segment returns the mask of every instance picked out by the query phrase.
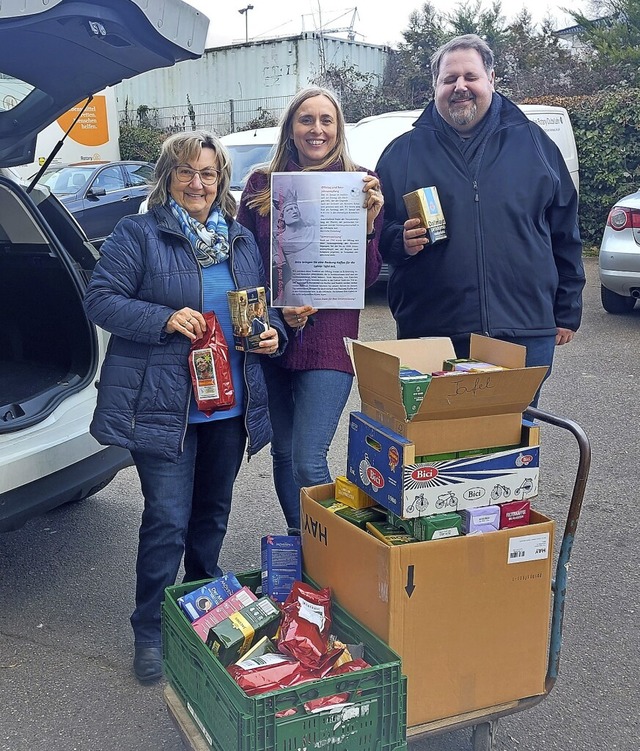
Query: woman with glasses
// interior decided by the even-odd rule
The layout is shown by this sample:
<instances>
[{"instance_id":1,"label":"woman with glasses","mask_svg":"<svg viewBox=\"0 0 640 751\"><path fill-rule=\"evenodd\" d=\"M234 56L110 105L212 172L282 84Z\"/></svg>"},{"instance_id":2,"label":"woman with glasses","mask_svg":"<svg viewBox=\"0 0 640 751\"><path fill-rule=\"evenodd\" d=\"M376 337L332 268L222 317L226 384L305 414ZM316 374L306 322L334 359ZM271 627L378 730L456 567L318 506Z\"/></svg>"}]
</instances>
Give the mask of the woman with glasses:
<instances>
[{"instance_id":1,"label":"woman with glasses","mask_svg":"<svg viewBox=\"0 0 640 751\"><path fill-rule=\"evenodd\" d=\"M136 607L131 617L135 643L134 673L141 682L157 681L162 675L161 604L165 587L174 584L183 555L186 582L221 576L218 560L230 511L233 486L246 448L249 457L269 443L271 432L260 356L277 356L288 341L279 311L269 310L270 327L262 332L259 352L236 352L226 292L240 287L265 286L265 272L253 235L233 219L236 206L230 190L230 161L226 150L212 134L198 130L171 135L164 143L155 170L156 183L150 193L147 213L123 218L104 244L84 300L89 319L112 334L100 379L98 402L91 428L92 435L103 444L122 446L130 450L141 482L144 501L137 557ZM207 416L196 408L188 362L191 344L205 332L204 312L214 311L227 338L236 406Z\"/></svg>"}]
</instances>

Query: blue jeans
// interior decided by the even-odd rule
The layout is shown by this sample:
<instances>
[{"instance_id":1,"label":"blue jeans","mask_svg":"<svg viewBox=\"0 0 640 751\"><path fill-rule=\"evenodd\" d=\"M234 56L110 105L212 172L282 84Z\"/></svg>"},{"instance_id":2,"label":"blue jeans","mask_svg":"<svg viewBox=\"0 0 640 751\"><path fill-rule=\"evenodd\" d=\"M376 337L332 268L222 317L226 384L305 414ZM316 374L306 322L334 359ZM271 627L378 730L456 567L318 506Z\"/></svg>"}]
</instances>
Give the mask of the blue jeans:
<instances>
[{"instance_id":1,"label":"blue jeans","mask_svg":"<svg viewBox=\"0 0 640 751\"><path fill-rule=\"evenodd\" d=\"M297 530L300 526L300 488L332 482L327 461L328 451L351 390L353 375L334 370L289 371L269 362L263 366L268 389L269 409L273 433L271 448L275 489L288 526Z\"/></svg>"},{"instance_id":2,"label":"blue jeans","mask_svg":"<svg viewBox=\"0 0 640 751\"><path fill-rule=\"evenodd\" d=\"M555 335L550 336L514 337L499 336L495 338L508 342L521 345L526 347L526 367L547 366L548 368L544 381L550 376L555 352ZM451 337L458 358L469 358L470 339L468 335L463 337ZM536 393L531 403L532 407L537 407L543 383Z\"/></svg>"},{"instance_id":3,"label":"blue jeans","mask_svg":"<svg viewBox=\"0 0 640 751\"><path fill-rule=\"evenodd\" d=\"M177 463L138 452L132 454L140 479L144 501L136 568L136 607L131 617L136 646L159 647L161 643L161 606L165 587L174 585L184 553L185 582L221 576L218 559L227 527L234 482L242 462L246 441L243 418L236 417L209 423L200 423L188 426L184 442L184 449Z\"/></svg>"}]
</instances>

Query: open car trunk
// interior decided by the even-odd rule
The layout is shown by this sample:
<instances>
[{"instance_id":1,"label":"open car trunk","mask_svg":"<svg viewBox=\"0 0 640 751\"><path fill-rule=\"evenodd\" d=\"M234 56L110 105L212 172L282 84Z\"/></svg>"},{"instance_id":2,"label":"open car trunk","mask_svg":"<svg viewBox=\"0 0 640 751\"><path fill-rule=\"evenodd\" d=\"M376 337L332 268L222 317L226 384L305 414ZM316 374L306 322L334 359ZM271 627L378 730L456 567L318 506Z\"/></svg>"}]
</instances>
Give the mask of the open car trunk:
<instances>
[{"instance_id":1,"label":"open car trunk","mask_svg":"<svg viewBox=\"0 0 640 751\"><path fill-rule=\"evenodd\" d=\"M82 269L60 245L56 232L64 232L65 247L77 249L77 257L84 260L85 267L90 267L95 261L80 232L76 229L63 208L50 197L40 202L39 209L53 227L43 223L29 198L10 183L0 179L0 320L4 323L0 329L0 433L18 430L42 420L66 398L87 385L97 369L97 333L85 316L82 307L85 274L90 273L90 268Z\"/></svg>"}]
</instances>

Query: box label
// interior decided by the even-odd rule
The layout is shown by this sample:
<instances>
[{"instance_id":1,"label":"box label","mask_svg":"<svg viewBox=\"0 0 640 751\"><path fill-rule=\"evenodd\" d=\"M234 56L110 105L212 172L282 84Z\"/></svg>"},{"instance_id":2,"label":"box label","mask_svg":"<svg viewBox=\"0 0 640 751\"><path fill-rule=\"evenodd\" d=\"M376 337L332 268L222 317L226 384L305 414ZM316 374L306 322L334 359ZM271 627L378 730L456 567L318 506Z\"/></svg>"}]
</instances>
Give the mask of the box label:
<instances>
[{"instance_id":1,"label":"box label","mask_svg":"<svg viewBox=\"0 0 640 751\"><path fill-rule=\"evenodd\" d=\"M550 542L549 532L540 534L528 535L509 539L508 558L507 563L519 563L544 559L549 558Z\"/></svg>"}]
</instances>

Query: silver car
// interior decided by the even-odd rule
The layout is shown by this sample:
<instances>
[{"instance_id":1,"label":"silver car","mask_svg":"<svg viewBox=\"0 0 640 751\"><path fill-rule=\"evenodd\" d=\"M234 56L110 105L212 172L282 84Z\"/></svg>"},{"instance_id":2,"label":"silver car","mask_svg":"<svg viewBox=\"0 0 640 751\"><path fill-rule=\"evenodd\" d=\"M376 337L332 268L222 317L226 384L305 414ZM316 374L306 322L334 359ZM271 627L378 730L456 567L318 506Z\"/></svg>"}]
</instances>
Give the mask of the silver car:
<instances>
[{"instance_id":1,"label":"silver car","mask_svg":"<svg viewBox=\"0 0 640 751\"><path fill-rule=\"evenodd\" d=\"M96 400L96 383L107 344L107 334L89 322L82 307L83 292L98 255L79 225L47 187L22 183L10 167L32 163L37 134L87 95L143 72L202 55L208 23L194 8L179 0L102 0L98 3L80 3L67 0L22 0L18 3L0 3L0 321L0 532L16 529L30 518L69 501L83 499L108 483L119 470L132 462L128 452L117 447L100 446L88 431Z\"/></svg>"},{"instance_id":2,"label":"silver car","mask_svg":"<svg viewBox=\"0 0 640 751\"><path fill-rule=\"evenodd\" d=\"M620 199L610 211L601 243L599 257L599 271L601 286L601 300L605 311L614 314L622 314L631 312L640 296L640 191Z\"/></svg>"}]
</instances>

